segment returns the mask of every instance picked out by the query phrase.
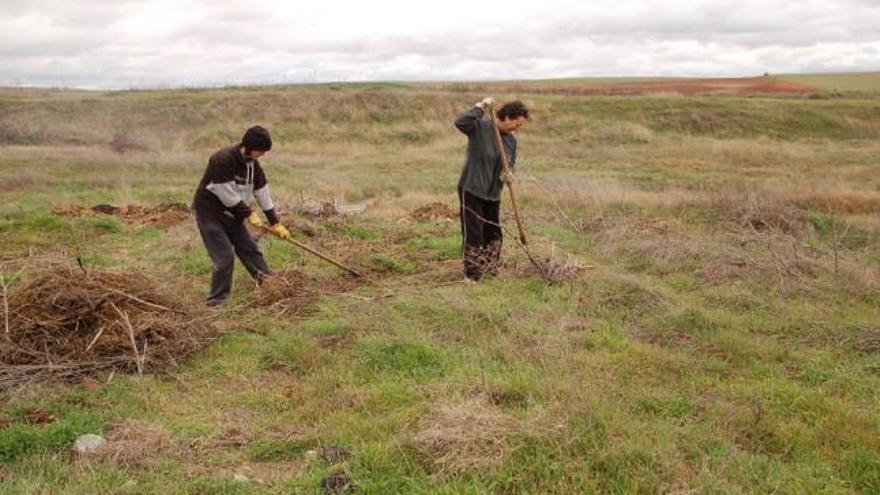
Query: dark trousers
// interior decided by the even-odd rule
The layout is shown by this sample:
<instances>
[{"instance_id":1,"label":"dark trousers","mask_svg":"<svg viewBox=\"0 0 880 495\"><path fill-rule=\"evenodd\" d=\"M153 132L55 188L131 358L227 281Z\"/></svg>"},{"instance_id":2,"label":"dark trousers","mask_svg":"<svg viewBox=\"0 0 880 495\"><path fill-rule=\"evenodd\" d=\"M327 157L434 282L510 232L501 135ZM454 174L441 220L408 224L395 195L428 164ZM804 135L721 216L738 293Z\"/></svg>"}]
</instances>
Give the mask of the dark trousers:
<instances>
[{"instance_id":1,"label":"dark trousers","mask_svg":"<svg viewBox=\"0 0 880 495\"><path fill-rule=\"evenodd\" d=\"M500 225L500 201L485 200L459 189L461 230L463 239L463 257L465 273L468 278L479 280L485 273L496 274L500 260L501 248L503 237Z\"/></svg>"},{"instance_id":2,"label":"dark trousers","mask_svg":"<svg viewBox=\"0 0 880 495\"><path fill-rule=\"evenodd\" d=\"M249 273L258 283L272 274L264 257L242 221L227 223L201 217L196 215L198 228L213 265L213 270L210 293L207 299L209 304L222 302L228 297L232 287L234 260L236 254Z\"/></svg>"}]
</instances>

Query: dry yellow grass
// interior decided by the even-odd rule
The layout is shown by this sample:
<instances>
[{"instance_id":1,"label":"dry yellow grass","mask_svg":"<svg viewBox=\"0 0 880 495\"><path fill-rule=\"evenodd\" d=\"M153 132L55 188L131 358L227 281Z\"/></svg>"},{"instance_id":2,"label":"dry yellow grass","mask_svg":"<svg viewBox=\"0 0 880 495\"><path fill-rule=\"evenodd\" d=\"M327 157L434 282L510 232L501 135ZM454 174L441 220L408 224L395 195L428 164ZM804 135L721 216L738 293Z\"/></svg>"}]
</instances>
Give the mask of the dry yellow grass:
<instances>
[{"instance_id":1,"label":"dry yellow grass","mask_svg":"<svg viewBox=\"0 0 880 495\"><path fill-rule=\"evenodd\" d=\"M495 407L483 397L477 397L461 403L437 405L423 420L410 440L416 448L430 460L432 475L440 478L483 469L490 469L502 463L514 447L511 443L511 436L532 436L540 434L535 421L524 421Z\"/></svg>"}]
</instances>

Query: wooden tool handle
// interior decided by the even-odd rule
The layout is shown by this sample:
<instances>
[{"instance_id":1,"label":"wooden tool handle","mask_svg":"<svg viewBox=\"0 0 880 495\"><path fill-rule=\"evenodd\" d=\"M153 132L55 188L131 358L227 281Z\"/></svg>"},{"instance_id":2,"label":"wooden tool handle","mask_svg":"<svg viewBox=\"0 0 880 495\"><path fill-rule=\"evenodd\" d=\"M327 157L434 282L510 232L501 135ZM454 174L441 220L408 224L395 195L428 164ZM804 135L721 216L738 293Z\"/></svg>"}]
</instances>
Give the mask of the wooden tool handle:
<instances>
[{"instance_id":1,"label":"wooden tool handle","mask_svg":"<svg viewBox=\"0 0 880 495\"><path fill-rule=\"evenodd\" d=\"M362 274L353 269L330 257L319 252L307 245L295 240L295 239L290 238L288 239L282 239L334 265L348 272L357 277L361 277ZM269 227L263 226L264 231L274 235L273 231Z\"/></svg>"},{"instance_id":2,"label":"wooden tool handle","mask_svg":"<svg viewBox=\"0 0 880 495\"><path fill-rule=\"evenodd\" d=\"M492 124L495 138L496 147L501 163L502 174L506 175L510 173L507 156L503 143L495 114L494 108L490 108ZM507 184L518 229L520 242L524 245L527 245L525 230L516 199L515 189L512 182Z\"/></svg>"}]
</instances>

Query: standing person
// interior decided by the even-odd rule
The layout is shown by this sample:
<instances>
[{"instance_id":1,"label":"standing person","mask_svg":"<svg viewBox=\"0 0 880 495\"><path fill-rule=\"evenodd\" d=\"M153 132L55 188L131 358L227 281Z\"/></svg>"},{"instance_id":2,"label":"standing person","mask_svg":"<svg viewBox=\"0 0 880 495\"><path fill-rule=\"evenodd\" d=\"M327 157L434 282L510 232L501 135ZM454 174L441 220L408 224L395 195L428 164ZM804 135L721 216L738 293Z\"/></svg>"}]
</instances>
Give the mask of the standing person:
<instances>
[{"instance_id":1,"label":"standing person","mask_svg":"<svg viewBox=\"0 0 880 495\"><path fill-rule=\"evenodd\" d=\"M458 191L461 207L460 216L464 250L463 254L465 275L469 279L479 281L485 272L495 276L500 261L502 238L499 212L503 183L512 181L512 174L502 178L500 157L496 147L492 116L485 116L486 108L495 109L494 98L487 97L456 118L455 126L469 137L465 161L458 185ZM517 154L517 143L515 133L529 117L528 109L521 101L517 100L505 104L494 114L511 170L515 165Z\"/></svg>"},{"instance_id":2,"label":"standing person","mask_svg":"<svg viewBox=\"0 0 880 495\"><path fill-rule=\"evenodd\" d=\"M245 132L240 143L219 150L211 156L204 174L196 190L193 205L199 231L212 262L213 268L210 292L207 299L208 306L218 306L226 300L231 290L235 255L239 258L252 277L259 283L272 274L264 257L243 223L246 219L256 227L264 225L257 212L251 210L249 205L254 197L271 225L270 230L280 238L289 239L292 235L279 221L272 202L266 177L258 159L271 149L272 143L270 133L262 126L253 126Z\"/></svg>"}]
</instances>

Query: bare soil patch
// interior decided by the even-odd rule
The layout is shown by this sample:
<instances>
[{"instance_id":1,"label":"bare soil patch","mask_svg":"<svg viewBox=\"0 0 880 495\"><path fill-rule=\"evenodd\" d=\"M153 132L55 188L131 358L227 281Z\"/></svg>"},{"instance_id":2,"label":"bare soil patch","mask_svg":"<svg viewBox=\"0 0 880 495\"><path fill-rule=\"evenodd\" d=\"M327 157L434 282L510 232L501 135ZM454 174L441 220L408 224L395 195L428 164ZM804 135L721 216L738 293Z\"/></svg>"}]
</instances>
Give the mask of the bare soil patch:
<instances>
[{"instance_id":1,"label":"bare soil patch","mask_svg":"<svg viewBox=\"0 0 880 495\"><path fill-rule=\"evenodd\" d=\"M451 220L459 218L459 211L441 202L432 202L416 209L409 213L409 219L419 222L422 222L434 220Z\"/></svg>"},{"instance_id":2,"label":"bare soil patch","mask_svg":"<svg viewBox=\"0 0 880 495\"><path fill-rule=\"evenodd\" d=\"M121 207L108 204L99 204L89 208L79 205L69 205L55 208L53 212L58 215L73 217L80 217L92 215L107 215L114 216L129 224L151 225L161 227L168 227L189 221L191 217L189 206L182 203L173 203L163 203L154 207L147 207L139 205L126 205Z\"/></svg>"},{"instance_id":3,"label":"bare soil patch","mask_svg":"<svg viewBox=\"0 0 880 495\"><path fill-rule=\"evenodd\" d=\"M249 481L258 484L262 484L298 478L303 469L304 463L301 459L281 462L246 462L235 465L231 464L218 466L195 464L184 465L183 471L186 476L193 478L208 475L234 479L244 477Z\"/></svg>"},{"instance_id":4,"label":"bare soil patch","mask_svg":"<svg viewBox=\"0 0 880 495\"><path fill-rule=\"evenodd\" d=\"M560 94L571 95L626 96L659 93L670 93L686 95L712 94L721 95L804 94L818 93L823 91L816 88L768 77L753 77L749 78L710 78L696 79L678 78L643 81L631 81L579 86L575 85L556 85L540 86L525 84L514 84L503 87L505 91L516 92Z\"/></svg>"}]
</instances>

